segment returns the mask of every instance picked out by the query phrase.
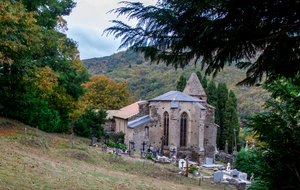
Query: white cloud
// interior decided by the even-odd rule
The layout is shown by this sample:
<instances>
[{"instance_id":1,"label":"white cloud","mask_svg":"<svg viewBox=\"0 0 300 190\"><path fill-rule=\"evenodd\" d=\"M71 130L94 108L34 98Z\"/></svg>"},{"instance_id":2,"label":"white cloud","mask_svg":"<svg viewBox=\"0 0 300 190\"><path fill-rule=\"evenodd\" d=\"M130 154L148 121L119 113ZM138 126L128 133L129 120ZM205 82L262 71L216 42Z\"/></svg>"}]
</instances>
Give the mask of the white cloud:
<instances>
[{"instance_id":1,"label":"white cloud","mask_svg":"<svg viewBox=\"0 0 300 190\"><path fill-rule=\"evenodd\" d=\"M81 59L84 59L96 57L101 57L110 55L116 52L120 44L120 39L115 39L111 36L102 35L103 31L108 27L113 26L110 20L116 19L116 15L112 13L107 14L107 12L115 8L121 7L123 5L117 3L121 0L77 0L77 5L69 16L64 18L67 20L69 29L67 32L68 37L71 38L79 43L79 48ZM146 5L155 4L158 0L138 0ZM125 21L127 20L123 17L117 19ZM129 23L135 23L133 21Z\"/></svg>"}]
</instances>

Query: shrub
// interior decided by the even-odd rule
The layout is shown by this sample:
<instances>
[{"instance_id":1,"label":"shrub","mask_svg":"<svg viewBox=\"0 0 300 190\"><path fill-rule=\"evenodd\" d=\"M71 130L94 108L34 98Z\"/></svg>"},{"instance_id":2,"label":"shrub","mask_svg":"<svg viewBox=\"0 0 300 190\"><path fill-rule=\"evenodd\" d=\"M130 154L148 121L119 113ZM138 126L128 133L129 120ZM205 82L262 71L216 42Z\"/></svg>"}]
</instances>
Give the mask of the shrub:
<instances>
[{"instance_id":1,"label":"shrub","mask_svg":"<svg viewBox=\"0 0 300 190\"><path fill-rule=\"evenodd\" d=\"M251 176L251 173L257 174L256 173L256 171L259 165L259 157L261 157L262 156L260 152L252 150L250 150L246 151L243 147L239 152L236 153L236 158L234 163L235 167L238 171L241 171L247 173L248 176ZM254 175L256 176L258 175Z\"/></svg>"},{"instance_id":2,"label":"shrub","mask_svg":"<svg viewBox=\"0 0 300 190\"><path fill-rule=\"evenodd\" d=\"M194 171L198 171L198 170L197 166L193 166L189 169L189 173L193 173Z\"/></svg>"},{"instance_id":3,"label":"shrub","mask_svg":"<svg viewBox=\"0 0 300 190\"><path fill-rule=\"evenodd\" d=\"M107 114L105 110L102 109L97 112L93 111L91 106L90 108L86 109L84 113L75 121L74 127L73 129L76 134L80 136L86 137L90 137L93 129L97 130L95 136L99 139L103 136L105 135L104 129L102 126L102 124L104 124L106 120L105 118Z\"/></svg>"},{"instance_id":4,"label":"shrub","mask_svg":"<svg viewBox=\"0 0 300 190\"><path fill-rule=\"evenodd\" d=\"M148 154L144 157L147 159L153 160L151 159L156 157L155 156L151 154Z\"/></svg>"}]
</instances>

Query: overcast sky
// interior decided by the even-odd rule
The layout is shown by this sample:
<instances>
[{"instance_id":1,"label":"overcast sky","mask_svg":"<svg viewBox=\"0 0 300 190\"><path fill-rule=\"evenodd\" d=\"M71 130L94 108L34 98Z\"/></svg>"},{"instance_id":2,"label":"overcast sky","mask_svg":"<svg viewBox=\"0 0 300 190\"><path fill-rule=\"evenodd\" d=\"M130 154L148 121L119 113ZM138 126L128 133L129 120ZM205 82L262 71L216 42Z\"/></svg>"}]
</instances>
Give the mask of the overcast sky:
<instances>
[{"instance_id":1,"label":"overcast sky","mask_svg":"<svg viewBox=\"0 0 300 190\"><path fill-rule=\"evenodd\" d=\"M77 6L73 9L71 15L63 18L68 21L68 29L67 33L68 37L78 42L79 46L80 55L81 59L86 59L90 58L108 56L116 52L120 44L120 39L116 39L111 35L109 36L103 35L103 30L114 25L108 21L116 19L116 14L110 13L106 13L110 10L121 6L124 4L117 4L122 0L74 0L77 2ZM135 2L138 1L143 3L146 5L155 4L158 0L127 0ZM125 21L125 17L118 19Z\"/></svg>"}]
</instances>

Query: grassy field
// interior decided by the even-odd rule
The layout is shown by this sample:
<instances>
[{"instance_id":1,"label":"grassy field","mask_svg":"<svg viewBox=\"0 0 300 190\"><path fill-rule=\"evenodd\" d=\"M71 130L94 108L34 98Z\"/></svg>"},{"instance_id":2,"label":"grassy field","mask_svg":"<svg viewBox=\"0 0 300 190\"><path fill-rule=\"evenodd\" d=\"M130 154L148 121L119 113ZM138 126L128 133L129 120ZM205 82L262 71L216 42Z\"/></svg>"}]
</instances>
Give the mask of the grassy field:
<instances>
[{"instance_id":1,"label":"grassy field","mask_svg":"<svg viewBox=\"0 0 300 190\"><path fill-rule=\"evenodd\" d=\"M199 181L198 179L187 178L177 175L178 171L177 167L170 165L157 164L153 165L149 160L143 167L143 160L139 159L139 155L136 153L136 159L131 158L126 155L119 157L107 153L103 153L100 148L88 146L90 142L89 139L74 137L75 143L73 149L70 139L70 135L56 134L38 131L36 135L36 129L13 120L0 118L0 189L132 189L221 189L231 189L231 187L220 184L211 183L207 181L202 181L200 186L198 185ZM203 171L204 175L211 175L212 171ZM25 126L28 130L25 136Z\"/></svg>"}]
</instances>

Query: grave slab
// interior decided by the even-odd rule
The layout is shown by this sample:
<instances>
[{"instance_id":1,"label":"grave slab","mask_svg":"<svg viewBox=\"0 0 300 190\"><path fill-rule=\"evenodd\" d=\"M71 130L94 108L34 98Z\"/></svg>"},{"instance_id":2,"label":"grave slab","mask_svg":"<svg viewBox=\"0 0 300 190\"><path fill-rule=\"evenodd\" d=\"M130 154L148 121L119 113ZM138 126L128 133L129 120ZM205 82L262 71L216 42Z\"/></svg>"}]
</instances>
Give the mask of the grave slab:
<instances>
[{"instance_id":1,"label":"grave slab","mask_svg":"<svg viewBox=\"0 0 300 190\"><path fill-rule=\"evenodd\" d=\"M213 177L214 182L218 182L218 183L222 181L223 179L223 172L221 171L216 171L218 172L214 172Z\"/></svg>"}]
</instances>

